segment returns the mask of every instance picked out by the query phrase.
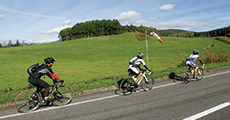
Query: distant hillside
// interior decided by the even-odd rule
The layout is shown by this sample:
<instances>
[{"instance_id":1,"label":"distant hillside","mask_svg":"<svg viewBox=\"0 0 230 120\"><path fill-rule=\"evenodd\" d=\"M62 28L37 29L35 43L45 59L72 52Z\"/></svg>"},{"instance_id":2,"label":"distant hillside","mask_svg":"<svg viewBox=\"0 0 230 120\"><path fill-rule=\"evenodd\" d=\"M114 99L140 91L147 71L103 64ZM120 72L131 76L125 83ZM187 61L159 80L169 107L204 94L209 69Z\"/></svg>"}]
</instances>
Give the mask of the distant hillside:
<instances>
[{"instance_id":1,"label":"distant hillside","mask_svg":"<svg viewBox=\"0 0 230 120\"><path fill-rule=\"evenodd\" d=\"M170 29L166 30L157 30L156 32L161 36L176 37L183 37L190 38L194 37L194 32L190 31L181 30L177 29Z\"/></svg>"},{"instance_id":2,"label":"distant hillside","mask_svg":"<svg viewBox=\"0 0 230 120\"><path fill-rule=\"evenodd\" d=\"M204 32L198 32L188 31L176 29L161 30L157 30L156 28L144 26L143 25L139 26L130 25L122 26L119 22L119 21L115 19L113 20L98 20L88 21L80 23L75 24L72 28L67 28L60 31L59 35L59 39L63 41L67 41L77 39L89 37L104 36L112 35L116 35L128 32L135 32L146 33L146 31L148 35L153 31L157 33L157 34L161 36L174 37L183 37L187 38L198 37L205 37L224 36L230 36L230 26L228 27L222 28L215 30Z\"/></svg>"}]
</instances>

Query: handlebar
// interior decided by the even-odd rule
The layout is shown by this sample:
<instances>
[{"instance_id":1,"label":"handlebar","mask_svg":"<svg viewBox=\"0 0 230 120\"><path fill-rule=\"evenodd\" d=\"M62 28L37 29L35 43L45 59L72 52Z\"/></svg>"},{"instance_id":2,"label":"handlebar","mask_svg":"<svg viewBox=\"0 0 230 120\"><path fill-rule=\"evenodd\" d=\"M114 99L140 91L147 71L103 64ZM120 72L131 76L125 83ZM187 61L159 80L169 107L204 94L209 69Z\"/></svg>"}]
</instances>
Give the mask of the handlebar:
<instances>
[{"instance_id":1,"label":"handlebar","mask_svg":"<svg viewBox=\"0 0 230 120\"><path fill-rule=\"evenodd\" d=\"M199 66L203 66L201 67L203 70L205 67L205 65L197 64L197 68L198 66L200 68Z\"/></svg>"},{"instance_id":2,"label":"handlebar","mask_svg":"<svg viewBox=\"0 0 230 120\"><path fill-rule=\"evenodd\" d=\"M147 71L149 69L145 69L141 70L142 72L143 73ZM150 75L152 74L152 71L151 71L147 74Z\"/></svg>"},{"instance_id":3,"label":"handlebar","mask_svg":"<svg viewBox=\"0 0 230 120\"><path fill-rule=\"evenodd\" d=\"M53 84L60 83L61 83L62 86L64 84L64 80L63 82L61 81L53 80Z\"/></svg>"}]
</instances>

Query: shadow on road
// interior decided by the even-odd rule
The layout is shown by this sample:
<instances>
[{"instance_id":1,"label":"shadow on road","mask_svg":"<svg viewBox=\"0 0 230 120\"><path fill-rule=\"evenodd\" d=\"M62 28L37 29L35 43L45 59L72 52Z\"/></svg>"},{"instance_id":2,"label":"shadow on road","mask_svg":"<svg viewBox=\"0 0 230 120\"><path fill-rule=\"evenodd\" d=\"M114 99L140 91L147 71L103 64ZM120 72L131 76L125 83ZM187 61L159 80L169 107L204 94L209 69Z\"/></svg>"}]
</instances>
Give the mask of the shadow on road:
<instances>
[{"instance_id":1,"label":"shadow on road","mask_svg":"<svg viewBox=\"0 0 230 120\"><path fill-rule=\"evenodd\" d=\"M169 79L173 80L173 82L179 81L183 82L184 81L182 76L176 75L176 73L172 72L169 74Z\"/></svg>"}]
</instances>

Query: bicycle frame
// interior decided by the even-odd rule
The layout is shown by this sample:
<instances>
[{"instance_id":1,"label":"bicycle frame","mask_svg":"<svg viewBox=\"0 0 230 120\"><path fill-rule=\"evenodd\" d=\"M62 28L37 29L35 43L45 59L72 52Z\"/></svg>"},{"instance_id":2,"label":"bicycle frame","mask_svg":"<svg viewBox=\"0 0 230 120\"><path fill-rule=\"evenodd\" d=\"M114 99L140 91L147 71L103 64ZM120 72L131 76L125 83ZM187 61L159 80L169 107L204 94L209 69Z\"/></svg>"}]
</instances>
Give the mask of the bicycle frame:
<instances>
[{"instance_id":1,"label":"bicycle frame","mask_svg":"<svg viewBox=\"0 0 230 120\"><path fill-rule=\"evenodd\" d=\"M49 94L52 93L52 92L55 88L58 92L60 94L59 90L57 89L61 86L62 86L63 83L60 83L62 84L58 86L56 83L58 82L53 81L53 83L54 84L50 85L49 90ZM38 94L40 98L40 106L42 103L45 99L44 98L44 94L43 96L42 91L38 92ZM35 90L34 93L37 93Z\"/></svg>"},{"instance_id":2,"label":"bicycle frame","mask_svg":"<svg viewBox=\"0 0 230 120\"><path fill-rule=\"evenodd\" d=\"M142 81L144 78L147 82L148 80L145 74L146 74L146 70L142 70L143 77L142 75L142 78L137 82L138 86ZM138 78L135 79L135 76L132 76L132 79L136 82L135 80ZM147 75L149 75L153 72L151 72Z\"/></svg>"}]
</instances>

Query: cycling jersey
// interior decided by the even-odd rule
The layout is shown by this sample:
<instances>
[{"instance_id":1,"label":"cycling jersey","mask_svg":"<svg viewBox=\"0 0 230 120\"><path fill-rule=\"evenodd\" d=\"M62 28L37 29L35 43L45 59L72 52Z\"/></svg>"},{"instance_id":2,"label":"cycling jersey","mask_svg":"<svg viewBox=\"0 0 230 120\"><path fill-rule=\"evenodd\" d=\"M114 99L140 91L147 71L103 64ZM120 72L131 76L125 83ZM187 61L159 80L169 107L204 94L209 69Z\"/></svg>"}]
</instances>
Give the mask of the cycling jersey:
<instances>
[{"instance_id":1,"label":"cycling jersey","mask_svg":"<svg viewBox=\"0 0 230 120\"><path fill-rule=\"evenodd\" d=\"M136 57L132 58L129 62L129 65L130 63L131 67L135 67L136 68L139 67L142 63L144 67L146 64L143 59Z\"/></svg>"},{"instance_id":2,"label":"cycling jersey","mask_svg":"<svg viewBox=\"0 0 230 120\"><path fill-rule=\"evenodd\" d=\"M148 68L146 65L146 64L143 59L136 57L133 58L129 61L128 72L131 72L132 74L139 75L140 73L137 69L137 68L141 69L140 68L141 63L147 70Z\"/></svg>"},{"instance_id":3,"label":"cycling jersey","mask_svg":"<svg viewBox=\"0 0 230 120\"><path fill-rule=\"evenodd\" d=\"M200 56L196 54L197 55L191 54L186 61L186 64L192 66L192 67L196 67L198 65L195 64L195 60L198 59L200 59ZM202 63L201 60L200 62Z\"/></svg>"},{"instance_id":4,"label":"cycling jersey","mask_svg":"<svg viewBox=\"0 0 230 120\"><path fill-rule=\"evenodd\" d=\"M37 91L35 92L40 92L44 87L45 89L45 96L48 96L49 84L43 80L39 78L41 78L44 75L48 75L51 79L55 78L56 80L60 81L60 80L53 72L51 68L51 67L46 64L43 64L36 72L31 75L30 75L28 80L29 82L37 87Z\"/></svg>"},{"instance_id":5,"label":"cycling jersey","mask_svg":"<svg viewBox=\"0 0 230 120\"><path fill-rule=\"evenodd\" d=\"M187 61L190 61L195 62L196 59L200 59L199 55L195 55L191 54L188 58Z\"/></svg>"}]
</instances>

